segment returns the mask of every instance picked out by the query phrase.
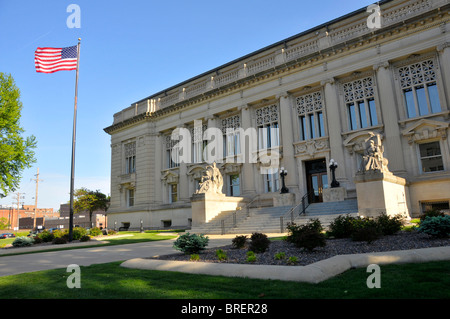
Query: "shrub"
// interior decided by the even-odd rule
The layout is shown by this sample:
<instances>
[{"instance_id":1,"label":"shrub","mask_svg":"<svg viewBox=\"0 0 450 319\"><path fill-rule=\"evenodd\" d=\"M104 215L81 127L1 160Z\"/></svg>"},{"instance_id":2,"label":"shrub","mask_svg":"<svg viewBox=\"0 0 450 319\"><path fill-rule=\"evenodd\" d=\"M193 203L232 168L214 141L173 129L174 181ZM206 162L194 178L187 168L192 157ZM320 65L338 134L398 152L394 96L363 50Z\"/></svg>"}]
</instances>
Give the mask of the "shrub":
<instances>
[{"instance_id":1,"label":"shrub","mask_svg":"<svg viewBox=\"0 0 450 319\"><path fill-rule=\"evenodd\" d=\"M54 238L52 242L52 243L57 245L62 244L66 244L67 242L67 240L63 237L56 237L58 238Z\"/></svg>"},{"instance_id":2,"label":"shrub","mask_svg":"<svg viewBox=\"0 0 450 319\"><path fill-rule=\"evenodd\" d=\"M55 238L54 234L49 232L50 231L45 230L44 231L38 234L37 237L41 238L43 242L51 242Z\"/></svg>"},{"instance_id":3,"label":"shrub","mask_svg":"<svg viewBox=\"0 0 450 319\"><path fill-rule=\"evenodd\" d=\"M292 256L288 258L287 263L289 265L294 265L298 263L298 258L294 256Z\"/></svg>"},{"instance_id":4,"label":"shrub","mask_svg":"<svg viewBox=\"0 0 450 319\"><path fill-rule=\"evenodd\" d=\"M274 257L275 260L280 260L285 259L286 256L284 252L278 252L280 253L276 253Z\"/></svg>"},{"instance_id":5,"label":"shrub","mask_svg":"<svg viewBox=\"0 0 450 319\"><path fill-rule=\"evenodd\" d=\"M89 234L92 236L97 236L102 235L102 229L101 231L98 227L94 227L89 230Z\"/></svg>"},{"instance_id":6,"label":"shrub","mask_svg":"<svg viewBox=\"0 0 450 319\"><path fill-rule=\"evenodd\" d=\"M216 255L219 261L227 260L227 257L226 252L221 249L217 249L219 250L216 250Z\"/></svg>"},{"instance_id":7,"label":"shrub","mask_svg":"<svg viewBox=\"0 0 450 319\"><path fill-rule=\"evenodd\" d=\"M255 252L258 253L262 253L266 251L270 244L270 240L268 239L267 235L260 233L253 233L251 237L251 241L249 246L250 250Z\"/></svg>"},{"instance_id":8,"label":"shrub","mask_svg":"<svg viewBox=\"0 0 450 319\"><path fill-rule=\"evenodd\" d=\"M87 230L81 227L75 227L74 229L73 227L72 238L74 240L78 240L83 236L87 235ZM68 233L68 230L67 231Z\"/></svg>"},{"instance_id":9,"label":"shrub","mask_svg":"<svg viewBox=\"0 0 450 319\"><path fill-rule=\"evenodd\" d=\"M115 235L116 233L116 231L112 230L108 230L108 235Z\"/></svg>"},{"instance_id":10,"label":"shrub","mask_svg":"<svg viewBox=\"0 0 450 319\"><path fill-rule=\"evenodd\" d=\"M247 241L247 236L243 235L241 236L236 236L232 241L232 247L235 249L239 249L244 248Z\"/></svg>"},{"instance_id":11,"label":"shrub","mask_svg":"<svg viewBox=\"0 0 450 319\"><path fill-rule=\"evenodd\" d=\"M60 238L64 236L64 232L59 229L55 229L57 230L53 230L52 234L54 235L54 238Z\"/></svg>"},{"instance_id":12,"label":"shrub","mask_svg":"<svg viewBox=\"0 0 450 319\"><path fill-rule=\"evenodd\" d=\"M353 222L354 229L351 236L352 240L357 241L365 241L369 244L378 239L382 234L382 233L378 224L375 220L366 217L358 219L355 219L354 224Z\"/></svg>"},{"instance_id":13,"label":"shrub","mask_svg":"<svg viewBox=\"0 0 450 319\"><path fill-rule=\"evenodd\" d=\"M330 224L329 229L329 233L330 235L335 237L336 238L347 238L351 237L351 235L354 229L353 224L356 218L351 216L347 214L348 215L340 215L333 220Z\"/></svg>"},{"instance_id":14,"label":"shrub","mask_svg":"<svg viewBox=\"0 0 450 319\"><path fill-rule=\"evenodd\" d=\"M81 242L86 242L91 240L91 237L87 235L85 235L83 236L79 239Z\"/></svg>"},{"instance_id":15,"label":"shrub","mask_svg":"<svg viewBox=\"0 0 450 319\"><path fill-rule=\"evenodd\" d=\"M317 247L324 247L326 244L325 234L322 234L323 227L318 219L312 219L304 225L298 225L292 224L288 226L289 235L287 237L286 241L293 243L296 247L301 248L307 249L309 251L313 251Z\"/></svg>"},{"instance_id":16,"label":"shrub","mask_svg":"<svg viewBox=\"0 0 450 319\"><path fill-rule=\"evenodd\" d=\"M34 239L33 244L39 244L43 243L43 241L40 237L36 236L34 236L33 239L33 241Z\"/></svg>"},{"instance_id":17,"label":"shrub","mask_svg":"<svg viewBox=\"0 0 450 319\"><path fill-rule=\"evenodd\" d=\"M174 248L183 252L186 254L192 254L199 253L200 251L205 249L208 243L209 239L206 235L206 237L202 234L199 235L187 233L177 238L173 245Z\"/></svg>"},{"instance_id":18,"label":"shrub","mask_svg":"<svg viewBox=\"0 0 450 319\"><path fill-rule=\"evenodd\" d=\"M252 251L248 251L246 255L247 255L247 257L246 261L250 263L252 263L256 261L257 259L257 258L254 252Z\"/></svg>"},{"instance_id":19,"label":"shrub","mask_svg":"<svg viewBox=\"0 0 450 319\"><path fill-rule=\"evenodd\" d=\"M197 254L191 254L190 257L190 261L198 261L200 260L200 256Z\"/></svg>"},{"instance_id":20,"label":"shrub","mask_svg":"<svg viewBox=\"0 0 450 319\"><path fill-rule=\"evenodd\" d=\"M403 225L403 218L401 215L397 215L393 217L388 216L388 215L384 213L382 214L376 218L376 222L379 228L383 235L390 235L394 234L399 231L400 231Z\"/></svg>"},{"instance_id":21,"label":"shrub","mask_svg":"<svg viewBox=\"0 0 450 319\"><path fill-rule=\"evenodd\" d=\"M420 216L420 220L423 221L428 217L443 217L446 215L442 212L437 210L430 210L425 212Z\"/></svg>"},{"instance_id":22,"label":"shrub","mask_svg":"<svg viewBox=\"0 0 450 319\"><path fill-rule=\"evenodd\" d=\"M427 234L433 237L440 238L445 238L450 236L450 215L444 215L446 216L427 217L420 223L420 227L418 228L418 232Z\"/></svg>"},{"instance_id":23,"label":"shrub","mask_svg":"<svg viewBox=\"0 0 450 319\"><path fill-rule=\"evenodd\" d=\"M24 247L33 245L34 239L30 237L20 236L22 237L18 237L13 241L12 245L15 247Z\"/></svg>"}]
</instances>

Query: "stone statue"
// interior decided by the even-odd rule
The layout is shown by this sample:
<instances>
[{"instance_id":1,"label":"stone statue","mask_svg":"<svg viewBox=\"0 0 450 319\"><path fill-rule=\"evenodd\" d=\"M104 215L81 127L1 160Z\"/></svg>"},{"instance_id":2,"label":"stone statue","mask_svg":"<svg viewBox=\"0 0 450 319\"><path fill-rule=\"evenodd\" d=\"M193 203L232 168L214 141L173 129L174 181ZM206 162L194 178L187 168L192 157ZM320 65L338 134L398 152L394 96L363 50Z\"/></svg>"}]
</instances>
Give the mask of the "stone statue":
<instances>
[{"instance_id":1,"label":"stone statue","mask_svg":"<svg viewBox=\"0 0 450 319\"><path fill-rule=\"evenodd\" d=\"M222 192L223 184L223 180L222 175L217 167L214 161L213 165L207 166L205 174L202 178L200 184L200 188L194 193L197 194L208 193L223 194Z\"/></svg>"},{"instance_id":2,"label":"stone statue","mask_svg":"<svg viewBox=\"0 0 450 319\"><path fill-rule=\"evenodd\" d=\"M364 153L363 159L362 168L361 167L362 172L378 172L387 173L389 172L388 167L388 160L384 157L383 152L384 154L384 148L381 143L381 139L379 135L375 135L369 139L367 147Z\"/></svg>"}]
</instances>

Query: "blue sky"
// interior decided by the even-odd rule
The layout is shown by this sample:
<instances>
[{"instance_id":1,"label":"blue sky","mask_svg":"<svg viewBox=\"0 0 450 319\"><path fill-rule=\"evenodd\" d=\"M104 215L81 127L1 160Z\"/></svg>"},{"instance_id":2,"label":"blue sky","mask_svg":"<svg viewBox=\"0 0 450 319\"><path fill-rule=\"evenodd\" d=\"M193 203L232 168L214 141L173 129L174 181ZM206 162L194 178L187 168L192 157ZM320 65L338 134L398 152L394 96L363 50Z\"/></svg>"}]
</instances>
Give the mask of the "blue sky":
<instances>
[{"instance_id":1,"label":"blue sky","mask_svg":"<svg viewBox=\"0 0 450 319\"><path fill-rule=\"evenodd\" d=\"M81 49L78 100L75 182L75 188L85 187L110 194L110 137L102 130L113 123L113 114L143 98L240 57L306 30L371 4L374 1L352 0L341 1L329 0L310 1L296 0L238 0L216 1L212 0L118 1L43 0L35 1L0 0L0 71L12 75L20 89L23 106L21 124L26 131L24 136L35 135L38 142L36 153L37 162L23 173L19 191L25 194L25 204L34 204L36 170L40 170L38 206L59 209L59 205L69 201L72 130L75 81L75 71L63 71L50 74L35 73L34 52L38 46L61 47L76 45L81 37ZM66 8L73 3L81 8L81 28L69 28L65 22L71 14ZM10 205L13 200L12 195L0 200L0 205Z\"/></svg>"}]
</instances>

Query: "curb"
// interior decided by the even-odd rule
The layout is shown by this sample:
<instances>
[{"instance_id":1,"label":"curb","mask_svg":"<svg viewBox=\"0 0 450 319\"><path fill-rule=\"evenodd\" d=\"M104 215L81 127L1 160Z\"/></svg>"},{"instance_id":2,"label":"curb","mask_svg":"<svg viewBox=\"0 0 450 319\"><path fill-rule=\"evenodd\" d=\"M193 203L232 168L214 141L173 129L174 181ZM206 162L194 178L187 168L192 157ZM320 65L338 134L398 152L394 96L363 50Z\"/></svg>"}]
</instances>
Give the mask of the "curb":
<instances>
[{"instance_id":1,"label":"curb","mask_svg":"<svg viewBox=\"0 0 450 319\"><path fill-rule=\"evenodd\" d=\"M150 259L138 258L128 260L122 263L121 266L127 268L150 270L171 271L195 274L235 277L289 281L312 283L318 283L338 275L352 268L362 268L374 264L383 265L390 264L415 263L450 260L450 246L439 247L371 253L346 255L340 255L305 266L252 265L244 264L228 264L200 262L178 261L167 261Z\"/></svg>"}]
</instances>

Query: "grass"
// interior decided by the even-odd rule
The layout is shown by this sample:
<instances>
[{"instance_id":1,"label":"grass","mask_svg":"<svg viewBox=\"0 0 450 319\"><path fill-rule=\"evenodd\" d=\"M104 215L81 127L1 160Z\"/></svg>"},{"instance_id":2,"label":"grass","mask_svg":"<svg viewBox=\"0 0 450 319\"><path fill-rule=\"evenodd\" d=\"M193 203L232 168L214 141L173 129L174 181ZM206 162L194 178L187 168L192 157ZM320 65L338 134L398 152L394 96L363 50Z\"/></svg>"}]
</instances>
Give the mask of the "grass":
<instances>
[{"instance_id":1,"label":"grass","mask_svg":"<svg viewBox=\"0 0 450 319\"><path fill-rule=\"evenodd\" d=\"M0 289L3 299L52 299L56 298L61 299L257 299L261 297L269 299L385 299L450 299L450 261L425 263L381 266L381 289L369 289L365 283L369 275L364 268L350 270L339 276L318 284L313 284L277 281L188 274L173 272L120 268L120 262L93 265L81 268L81 289L69 289L66 285L67 278L72 274L63 269L49 270L10 276L0 277Z\"/></svg>"},{"instance_id":2,"label":"grass","mask_svg":"<svg viewBox=\"0 0 450 319\"><path fill-rule=\"evenodd\" d=\"M138 231L124 231L117 234L120 235L131 235L124 237L108 237L106 236L101 240L108 241L108 243L102 244L96 244L84 246L76 247L77 246L68 247L63 245L59 248L48 249L44 246L42 246L42 250L38 250L30 252L20 252L20 250L14 252L14 253L2 255L0 257L4 256L8 256L20 254L26 254L38 252L53 251L67 250L74 249L78 249L92 247L107 246L120 245L138 243L171 239L178 237L168 233L176 233L181 231L179 230L162 231L160 230L148 230L141 233ZM2 239L1 244L5 244L12 243L15 238L9 238L5 239ZM166 231L167 235L163 235ZM26 232L25 236L28 234Z\"/></svg>"}]
</instances>

